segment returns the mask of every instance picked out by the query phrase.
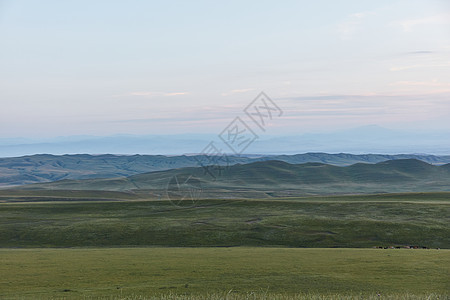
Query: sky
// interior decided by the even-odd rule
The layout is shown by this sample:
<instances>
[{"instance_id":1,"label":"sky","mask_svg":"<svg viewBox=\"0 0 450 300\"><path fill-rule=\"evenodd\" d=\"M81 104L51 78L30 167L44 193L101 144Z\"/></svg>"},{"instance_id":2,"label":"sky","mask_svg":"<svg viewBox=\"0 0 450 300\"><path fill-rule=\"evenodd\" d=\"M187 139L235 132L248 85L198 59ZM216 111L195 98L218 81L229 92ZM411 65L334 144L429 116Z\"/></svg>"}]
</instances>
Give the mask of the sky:
<instances>
[{"instance_id":1,"label":"sky","mask_svg":"<svg viewBox=\"0 0 450 300\"><path fill-rule=\"evenodd\" d=\"M273 118L264 133L274 135L297 134L375 125L395 129L444 131L450 129L450 0L310 1L56 1L0 0L0 138L69 136L73 135L156 134L162 135L181 134L220 133L236 117L251 123L244 110L262 91L281 109L282 115Z\"/></svg>"}]
</instances>

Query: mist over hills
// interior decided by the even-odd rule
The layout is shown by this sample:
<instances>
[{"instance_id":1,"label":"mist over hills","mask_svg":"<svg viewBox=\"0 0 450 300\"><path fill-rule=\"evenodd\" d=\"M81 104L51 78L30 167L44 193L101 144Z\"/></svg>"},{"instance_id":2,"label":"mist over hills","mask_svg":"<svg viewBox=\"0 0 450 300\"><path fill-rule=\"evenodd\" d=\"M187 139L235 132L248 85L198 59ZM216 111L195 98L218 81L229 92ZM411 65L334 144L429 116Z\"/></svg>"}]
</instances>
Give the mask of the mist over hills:
<instances>
[{"instance_id":1,"label":"mist over hills","mask_svg":"<svg viewBox=\"0 0 450 300\"><path fill-rule=\"evenodd\" d=\"M204 165L211 165L211 158L203 155L190 155L174 156L152 155L91 155L86 154L68 155L55 155L44 154L12 158L0 158L0 187L4 187L69 179L109 178L130 176L143 173L188 167L198 167ZM450 156L419 155L409 154L392 155L370 154L358 155L342 153L338 154L318 153L307 153L303 154L263 156L259 155L237 156L228 156L216 163L223 165L246 164L260 161L277 160L292 164L299 164L311 162L342 166L351 165L357 163L376 163L389 160L408 159L417 159L431 164L438 165L450 163Z\"/></svg>"},{"instance_id":2,"label":"mist over hills","mask_svg":"<svg viewBox=\"0 0 450 300\"><path fill-rule=\"evenodd\" d=\"M201 192L203 197L228 198L244 198L282 196L315 195L381 193L404 192L450 191L450 165L436 166L414 159L402 159L381 162L375 164L359 163L348 166L336 166L320 163L290 164L286 162L273 160L256 162L245 164L238 164L223 168L213 177L202 167L190 167L152 172L125 177L104 179L67 180L22 186L21 189L44 190L92 190L146 193L150 197L159 198L164 197L174 187L168 184L176 178L177 182L189 189L194 188Z\"/></svg>"}]
</instances>

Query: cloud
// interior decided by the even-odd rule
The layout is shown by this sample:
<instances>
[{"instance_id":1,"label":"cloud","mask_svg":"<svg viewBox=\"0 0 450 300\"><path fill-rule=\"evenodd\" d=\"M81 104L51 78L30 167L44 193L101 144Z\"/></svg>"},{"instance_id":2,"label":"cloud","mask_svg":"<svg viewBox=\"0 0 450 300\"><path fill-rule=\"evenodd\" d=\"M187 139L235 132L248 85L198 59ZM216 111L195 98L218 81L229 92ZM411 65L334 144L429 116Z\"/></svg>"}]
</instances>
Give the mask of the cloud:
<instances>
[{"instance_id":1,"label":"cloud","mask_svg":"<svg viewBox=\"0 0 450 300\"><path fill-rule=\"evenodd\" d=\"M409 94L405 93L399 94L372 94L370 93L358 95L336 95L301 97L297 97L284 100L282 104L287 116L282 118L288 120L295 120L295 124L300 124L308 119L319 127L320 121L324 121L330 125L361 120L365 122L392 122L396 123L409 122L420 119L427 120L431 120L436 116L440 116L445 115L449 111L450 105L448 101L449 91L445 93L438 94L434 93ZM405 82L404 84L413 84L413 82Z\"/></svg>"},{"instance_id":2,"label":"cloud","mask_svg":"<svg viewBox=\"0 0 450 300\"><path fill-rule=\"evenodd\" d=\"M115 97L134 96L147 97L166 97L177 96L186 95L190 93L188 92L154 92L144 91L142 92L131 92L126 94L116 95L112 96Z\"/></svg>"},{"instance_id":3,"label":"cloud","mask_svg":"<svg viewBox=\"0 0 450 300\"><path fill-rule=\"evenodd\" d=\"M435 52L433 51L421 50L419 51L414 51L408 52L405 54L432 54Z\"/></svg>"},{"instance_id":4,"label":"cloud","mask_svg":"<svg viewBox=\"0 0 450 300\"><path fill-rule=\"evenodd\" d=\"M170 96L185 95L189 93L187 92L133 92L128 95L135 96L149 96L147 97L161 96L166 97Z\"/></svg>"},{"instance_id":5,"label":"cloud","mask_svg":"<svg viewBox=\"0 0 450 300\"><path fill-rule=\"evenodd\" d=\"M369 14L364 12L358 12L360 13L355 13L351 15L353 17L359 19L361 19L367 16Z\"/></svg>"},{"instance_id":6,"label":"cloud","mask_svg":"<svg viewBox=\"0 0 450 300\"><path fill-rule=\"evenodd\" d=\"M443 13L439 14L422 18L411 19L394 22L396 23L402 27L405 32L410 32L416 27L422 25L441 25L450 24L450 13Z\"/></svg>"},{"instance_id":7,"label":"cloud","mask_svg":"<svg viewBox=\"0 0 450 300\"><path fill-rule=\"evenodd\" d=\"M450 87L450 83L443 83L436 79L429 81L399 81L389 84L392 86L418 86L437 87Z\"/></svg>"},{"instance_id":8,"label":"cloud","mask_svg":"<svg viewBox=\"0 0 450 300\"><path fill-rule=\"evenodd\" d=\"M345 40L351 39L352 36L356 33L358 26L361 23L356 20L351 20L343 22L340 24L339 24L337 29L339 34L340 34L340 37Z\"/></svg>"},{"instance_id":9,"label":"cloud","mask_svg":"<svg viewBox=\"0 0 450 300\"><path fill-rule=\"evenodd\" d=\"M448 67L450 66L450 62L442 62L444 63L426 64L418 64L403 66L392 67L388 70L392 72L401 71L419 68L433 68Z\"/></svg>"},{"instance_id":10,"label":"cloud","mask_svg":"<svg viewBox=\"0 0 450 300\"><path fill-rule=\"evenodd\" d=\"M362 26L362 22L367 16L375 14L372 12L357 12L359 13L354 13L350 15L342 22L337 25L337 31L342 39L346 40L350 39L360 30Z\"/></svg>"},{"instance_id":11,"label":"cloud","mask_svg":"<svg viewBox=\"0 0 450 300\"><path fill-rule=\"evenodd\" d=\"M172 96L185 95L190 94L187 92L174 92L170 93L164 93L163 97L164 96L170 96L168 97Z\"/></svg>"},{"instance_id":12,"label":"cloud","mask_svg":"<svg viewBox=\"0 0 450 300\"><path fill-rule=\"evenodd\" d=\"M256 89L252 88L248 88L244 89L237 89L231 90L227 92L222 93L221 95L223 96L227 96L238 93L245 93L250 91L254 91Z\"/></svg>"},{"instance_id":13,"label":"cloud","mask_svg":"<svg viewBox=\"0 0 450 300\"><path fill-rule=\"evenodd\" d=\"M440 82L437 78L429 81L399 81L389 84L391 86L395 86L399 88L399 91L406 91L410 92L417 91L423 92L427 91L429 95L434 94L446 93L450 92L450 82Z\"/></svg>"}]
</instances>

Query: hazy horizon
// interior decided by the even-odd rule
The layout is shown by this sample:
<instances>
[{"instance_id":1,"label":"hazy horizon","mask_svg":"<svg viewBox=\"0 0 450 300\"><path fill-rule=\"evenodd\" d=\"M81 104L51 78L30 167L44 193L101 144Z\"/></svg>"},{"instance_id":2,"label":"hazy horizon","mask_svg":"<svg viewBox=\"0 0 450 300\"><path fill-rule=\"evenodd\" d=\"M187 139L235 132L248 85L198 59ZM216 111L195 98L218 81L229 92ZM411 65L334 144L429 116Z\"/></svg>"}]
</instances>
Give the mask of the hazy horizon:
<instances>
[{"instance_id":1,"label":"hazy horizon","mask_svg":"<svg viewBox=\"0 0 450 300\"><path fill-rule=\"evenodd\" d=\"M0 157L13 157L37 154L52 154L56 155L69 154L107 154L128 155L139 154L162 155L207 154L211 142L221 153L245 155L259 154L263 155L296 154L311 152L365 154L415 154L450 155L450 131L441 130L441 132L405 130L393 130L374 125L370 125L342 130L333 130L310 133L287 135L261 134L240 153L236 153L216 134L204 134L198 133L192 134L150 135L120 135L100 136L86 135L28 139L24 138L0 138Z\"/></svg>"},{"instance_id":2,"label":"hazy horizon","mask_svg":"<svg viewBox=\"0 0 450 300\"><path fill-rule=\"evenodd\" d=\"M251 124L243 110L263 91L281 109L282 116L273 119L264 131L252 126L256 134L280 136L341 130L374 124L394 130L437 131L450 129L450 2L442 0L424 1L385 0L374 2L348 1L333 2L286 1L282 4L269 1L248 2L232 1L221 3L203 1L183 2L132 1L128 2L102 1L38 1L0 1L0 82L0 138L44 138L79 135L107 136L121 134L143 135L204 134L218 134L237 117Z\"/></svg>"}]
</instances>

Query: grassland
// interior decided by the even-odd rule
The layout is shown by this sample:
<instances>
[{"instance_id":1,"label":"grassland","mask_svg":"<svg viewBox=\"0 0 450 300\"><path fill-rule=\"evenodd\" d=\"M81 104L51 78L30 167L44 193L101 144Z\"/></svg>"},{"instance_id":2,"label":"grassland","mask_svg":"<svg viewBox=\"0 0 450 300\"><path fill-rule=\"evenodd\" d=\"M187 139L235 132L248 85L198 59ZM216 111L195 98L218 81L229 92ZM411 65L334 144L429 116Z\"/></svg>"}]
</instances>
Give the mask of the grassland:
<instances>
[{"instance_id":1,"label":"grassland","mask_svg":"<svg viewBox=\"0 0 450 300\"><path fill-rule=\"evenodd\" d=\"M406 297L418 299L431 295L433 299L444 299L450 292L449 270L450 250L313 249L236 247L238 248L138 248L72 249L0 249L0 299L41 299L58 298L62 299L108 297L103 299L140 299L164 296L172 300L177 294L179 299L205 299L209 297L217 299L270 299L278 294L280 299L295 298L320 299L317 295L327 295L331 298L340 299L347 295L357 299L376 298L379 293L382 299Z\"/></svg>"},{"instance_id":2,"label":"grassland","mask_svg":"<svg viewBox=\"0 0 450 300\"><path fill-rule=\"evenodd\" d=\"M10 191L2 190L0 196L0 299L183 299L187 300L210 299L322 299L450 299L450 249L450 230L449 226L450 206L450 193L419 193L277 198L268 199L198 200L193 207L176 207L169 201L149 200L142 189L139 193L79 191ZM434 249L366 249L370 247L405 246L408 245L424 246Z\"/></svg>"},{"instance_id":3,"label":"grassland","mask_svg":"<svg viewBox=\"0 0 450 300\"><path fill-rule=\"evenodd\" d=\"M119 201L113 197L115 193L103 194L97 198L84 192L74 197L71 193L65 197L54 195L47 198L41 195L37 201L32 195L3 196L5 203L0 204L0 247L87 247L144 246L197 247L227 246L327 247L355 248L381 246L404 246L413 245L432 248L450 248L450 230L449 226L450 206L450 193L397 194L330 197L283 198L256 200L201 200L196 203L196 207L186 208L174 207L170 201L153 201L133 200ZM118 192L117 196L123 199L123 194ZM27 197L31 197L32 202L27 203Z\"/></svg>"}]
</instances>

